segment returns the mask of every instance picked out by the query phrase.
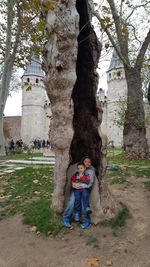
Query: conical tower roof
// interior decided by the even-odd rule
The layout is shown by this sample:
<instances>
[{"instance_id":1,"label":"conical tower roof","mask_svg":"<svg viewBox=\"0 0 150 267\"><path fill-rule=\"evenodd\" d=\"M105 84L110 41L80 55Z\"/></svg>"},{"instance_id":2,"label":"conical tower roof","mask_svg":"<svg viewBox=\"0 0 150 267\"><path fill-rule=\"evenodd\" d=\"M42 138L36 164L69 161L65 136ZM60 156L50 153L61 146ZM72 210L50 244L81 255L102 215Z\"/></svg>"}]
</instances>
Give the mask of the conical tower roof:
<instances>
[{"instance_id":1,"label":"conical tower roof","mask_svg":"<svg viewBox=\"0 0 150 267\"><path fill-rule=\"evenodd\" d=\"M108 68L107 72L111 71L113 69L123 68L124 67L122 62L118 55L117 54L115 49L114 48L113 52L109 68Z\"/></svg>"},{"instance_id":2,"label":"conical tower roof","mask_svg":"<svg viewBox=\"0 0 150 267\"><path fill-rule=\"evenodd\" d=\"M31 62L27 67L23 75L24 76L33 76L31 75L41 77L43 78L44 77L44 73L42 69L40 60L35 58L33 58L32 57Z\"/></svg>"}]
</instances>

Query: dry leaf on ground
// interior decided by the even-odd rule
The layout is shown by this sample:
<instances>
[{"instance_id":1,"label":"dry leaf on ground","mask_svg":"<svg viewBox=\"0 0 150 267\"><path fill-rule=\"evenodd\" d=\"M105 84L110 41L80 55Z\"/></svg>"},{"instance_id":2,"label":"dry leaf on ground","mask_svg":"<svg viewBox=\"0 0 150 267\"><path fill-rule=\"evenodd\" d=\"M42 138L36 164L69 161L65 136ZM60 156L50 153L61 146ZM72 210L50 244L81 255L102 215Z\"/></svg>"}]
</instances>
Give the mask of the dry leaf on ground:
<instances>
[{"instance_id":1,"label":"dry leaf on ground","mask_svg":"<svg viewBox=\"0 0 150 267\"><path fill-rule=\"evenodd\" d=\"M99 266L99 260L96 258L90 258L87 260L87 264L90 266Z\"/></svg>"},{"instance_id":2,"label":"dry leaf on ground","mask_svg":"<svg viewBox=\"0 0 150 267\"><path fill-rule=\"evenodd\" d=\"M111 260L107 260L106 262L106 266L113 266L113 262Z\"/></svg>"}]
</instances>

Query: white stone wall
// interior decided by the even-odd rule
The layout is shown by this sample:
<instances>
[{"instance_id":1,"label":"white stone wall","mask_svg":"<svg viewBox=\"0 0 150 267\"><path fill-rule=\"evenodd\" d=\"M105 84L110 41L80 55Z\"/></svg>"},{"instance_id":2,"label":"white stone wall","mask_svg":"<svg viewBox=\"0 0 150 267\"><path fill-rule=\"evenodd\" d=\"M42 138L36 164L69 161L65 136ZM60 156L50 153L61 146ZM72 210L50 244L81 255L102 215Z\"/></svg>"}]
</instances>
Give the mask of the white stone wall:
<instances>
[{"instance_id":1,"label":"white stone wall","mask_svg":"<svg viewBox=\"0 0 150 267\"><path fill-rule=\"evenodd\" d=\"M42 78L35 76L23 76L22 81L22 112L21 133L21 137L23 141L27 144L35 139L44 139L46 134L45 125L45 119L46 121L44 106L46 98L46 94L45 89ZM36 79L38 79L38 83L36 83ZM29 78L29 83L28 81Z\"/></svg>"},{"instance_id":2,"label":"white stone wall","mask_svg":"<svg viewBox=\"0 0 150 267\"><path fill-rule=\"evenodd\" d=\"M107 75L108 88L107 97L107 104L106 102L104 103L104 92L103 90L99 91L98 96L101 103L101 105L103 109L103 118L101 126L101 131L105 134L107 135L108 141L114 141L114 145L117 147L121 147L123 144L123 126L118 126L116 123L120 121L120 117L119 113L124 111L126 107L127 93L127 84L126 82L124 70L121 68L117 69L114 69L108 72ZM150 106L147 101L144 104L146 123L146 135L149 147L150 145Z\"/></svg>"},{"instance_id":3,"label":"white stone wall","mask_svg":"<svg viewBox=\"0 0 150 267\"><path fill-rule=\"evenodd\" d=\"M117 125L120 119L118 118L120 113L121 109L123 109L126 102L127 92L127 85L123 68L117 68L119 69L114 69L107 73L108 90L107 95L107 132L108 142L110 141L114 141L114 145L119 147L123 145L123 127Z\"/></svg>"},{"instance_id":4,"label":"white stone wall","mask_svg":"<svg viewBox=\"0 0 150 267\"><path fill-rule=\"evenodd\" d=\"M114 146L119 147L121 147L123 144L123 127L116 124L116 120L118 120L118 113L117 102L109 102L107 105L107 134L108 142L113 141L114 141Z\"/></svg>"},{"instance_id":5,"label":"white stone wall","mask_svg":"<svg viewBox=\"0 0 150 267\"><path fill-rule=\"evenodd\" d=\"M44 138L45 140L49 139L49 129L52 116L51 107L48 105L49 106L45 107L45 127Z\"/></svg>"},{"instance_id":6,"label":"white stone wall","mask_svg":"<svg viewBox=\"0 0 150 267\"><path fill-rule=\"evenodd\" d=\"M101 132L105 135L107 135L107 103L103 104L105 103L101 103L101 106L103 110L102 118L102 122L100 128L101 126Z\"/></svg>"}]
</instances>

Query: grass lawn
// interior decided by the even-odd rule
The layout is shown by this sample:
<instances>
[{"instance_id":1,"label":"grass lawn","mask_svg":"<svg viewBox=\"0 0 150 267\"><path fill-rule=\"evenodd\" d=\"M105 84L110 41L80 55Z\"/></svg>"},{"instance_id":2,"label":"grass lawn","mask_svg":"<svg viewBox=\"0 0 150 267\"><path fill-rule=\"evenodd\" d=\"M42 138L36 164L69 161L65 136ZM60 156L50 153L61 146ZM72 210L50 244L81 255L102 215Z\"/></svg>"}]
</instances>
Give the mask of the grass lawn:
<instances>
[{"instance_id":1,"label":"grass lawn","mask_svg":"<svg viewBox=\"0 0 150 267\"><path fill-rule=\"evenodd\" d=\"M117 149L117 154L115 150L114 153L114 157L110 148L108 151L108 164L113 164L118 166L118 170L116 171L108 171L108 176L110 179L112 184L117 183L128 183L128 181L126 179L131 176L135 176L137 177L150 179L150 160L128 160L124 159L123 154L123 153L121 150Z\"/></svg>"},{"instance_id":2,"label":"grass lawn","mask_svg":"<svg viewBox=\"0 0 150 267\"><path fill-rule=\"evenodd\" d=\"M25 160L32 157L42 157L43 155L43 153L38 153L40 152L36 153L38 152L34 153L31 153L33 154L29 155L26 153L20 153L16 154L18 153L13 153L9 155L4 156L0 156L0 160L7 160L11 159L13 160L17 159L15 160L20 160L24 159Z\"/></svg>"},{"instance_id":3,"label":"grass lawn","mask_svg":"<svg viewBox=\"0 0 150 267\"><path fill-rule=\"evenodd\" d=\"M63 225L59 217L53 214L50 207L53 189L53 167L47 166L38 166L26 166L24 169L16 170L12 173L3 173L4 166L0 166L0 202L1 206L0 211L0 220L20 212L23 216L23 222L32 226L36 226L36 230L47 235L50 233L55 236L62 232ZM118 171L108 171L108 180L110 184L123 184L130 185L130 176L132 175L143 178L143 182L145 189L150 190L150 160L144 160L140 161L136 160L129 161L124 159L121 149L115 149L112 155L112 152L110 148L108 151L108 163L118 165ZM114 227L117 225L123 225L125 220L130 217L129 211L123 206L121 213L119 213L115 219L102 222L107 226ZM26 159L32 156L42 156L42 153L35 153L31 155L23 154L19 154L3 157L4 160L11 158L12 159ZM88 242L95 242L90 236Z\"/></svg>"},{"instance_id":4,"label":"grass lawn","mask_svg":"<svg viewBox=\"0 0 150 267\"><path fill-rule=\"evenodd\" d=\"M0 213L0 219L19 213L23 214L23 222L28 224L32 226L36 226L37 230L46 235L50 233L55 236L60 232L62 228L62 224L59 217L54 216L50 208L51 200L53 189L53 184L52 180L53 174L53 168L45 166L32 166L23 168L22 170L16 170L14 173L1 176L0 175L0 179L3 185L3 191L0 195L1 208Z\"/></svg>"}]
</instances>

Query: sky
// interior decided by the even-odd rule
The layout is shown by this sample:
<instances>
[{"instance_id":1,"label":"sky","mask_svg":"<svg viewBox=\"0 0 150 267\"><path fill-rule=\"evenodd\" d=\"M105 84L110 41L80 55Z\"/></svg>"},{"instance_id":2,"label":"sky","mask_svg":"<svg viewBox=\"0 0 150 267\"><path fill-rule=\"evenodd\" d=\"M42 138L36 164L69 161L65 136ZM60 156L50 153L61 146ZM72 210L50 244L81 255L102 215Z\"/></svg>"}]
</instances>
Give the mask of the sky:
<instances>
[{"instance_id":1,"label":"sky","mask_svg":"<svg viewBox=\"0 0 150 267\"><path fill-rule=\"evenodd\" d=\"M5 108L4 115L7 116L16 116L21 115L22 98L22 92L20 89L19 92L13 92L11 96L8 97Z\"/></svg>"}]
</instances>

